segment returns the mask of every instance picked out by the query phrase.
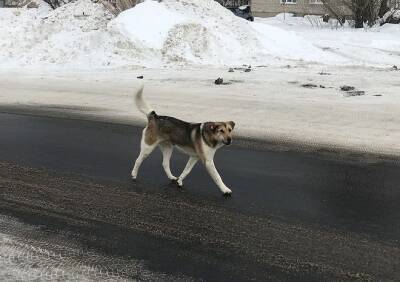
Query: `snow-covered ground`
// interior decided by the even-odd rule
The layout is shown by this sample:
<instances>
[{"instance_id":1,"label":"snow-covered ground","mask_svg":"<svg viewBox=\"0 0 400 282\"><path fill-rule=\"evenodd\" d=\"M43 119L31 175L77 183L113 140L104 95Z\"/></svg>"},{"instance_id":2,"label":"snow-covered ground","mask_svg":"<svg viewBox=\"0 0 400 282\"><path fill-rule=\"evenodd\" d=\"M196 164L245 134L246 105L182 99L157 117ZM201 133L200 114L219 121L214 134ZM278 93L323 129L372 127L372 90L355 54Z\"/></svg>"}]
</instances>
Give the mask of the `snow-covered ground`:
<instances>
[{"instance_id":1,"label":"snow-covered ground","mask_svg":"<svg viewBox=\"0 0 400 282\"><path fill-rule=\"evenodd\" d=\"M16 67L66 69L83 69L145 66L150 67L204 66L235 66L244 64L259 65L284 65L288 63L306 63L333 65L359 65L385 67L400 64L400 27L395 25L386 25L369 29L357 30L346 27L335 29L328 25L318 24L321 20L317 18L294 18L289 15L266 19L256 18L255 22L249 22L236 16L213 0L166 0L161 2L148 0L122 13L116 19L100 4L85 0L72 2L53 11L42 0L35 0L40 4L38 9L0 9L0 68Z\"/></svg>"},{"instance_id":2,"label":"snow-covered ground","mask_svg":"<svg viewBox=\"0 0 400 282\"><path fill-rule=\"evenodd\" d=\"M136 110L133 100L133 92L143 80L137 80L135 76L144 75L145 96L156 111L161 114L171 115L190 121L225 120L234 120L236 124L235 132L237 136L259 138L280 144L293 143L316 148L323 147L349 149L361 152L372 152L400 156L400 110L400 72L387 69L367 69L359 67L348 67L344 68L332 67L307 66L297 67L258 67L247 73L239 70L232 73L225 69L198 68L172 71L168 69L143 69L127 72L114 71L49 73L43 72L22 73L18 70L5 72L0 72L0 105L27 106L31 108L63 112L68 116L75 113L90 119L100 119L129 124L144 124L145 118ZM350 96L338 88L343 85L349 85L366 92L364 96ZM213 81L218 77L223 77L225 81L232 84L216 86ZM301 84L314 83L316 88L304 88Z\"/></svg>"},{"instance_id":3,"label":"snow-covered ground","mask_svg":"<svg viewBox=\"0 0 400 282\"><path fill-rule=\"evenodd\" d=\"M188 277L174 276L152 271L146 266L144 262L133 258L128 259L121 257L109 256L91 249L79 243L73 233L54 232L21 222L14 218L8 216L0 215L0 280L4 282L25 281L119 281L129 282L137 280L126 278L126 274L135 277L139 280L164 281L191 281Z\"/></svg>"},{"instance_id":4,"label":"snow-covered ground","mask_svg":"<svg viewBox=\"0 0 400 282\"><path fill-rule=\"evenodd\" d=\"M371 28L359 29L355 29L348 26L348 23L342 28L335 20L325 24L320 17L313 16L299 17L294 17L290 14L281 14L271 18L257 18L256 21L264 24L271 25L284 30L292 32L314 46L325 51L326 53L335 54L339 56L345 60L347 64L370 66L375 66L400 65L400 24L386 24L382 26L377 25ZM322 56L319 62L329 64L329 61L325 61Z\"/></svg>"}]
</instances>

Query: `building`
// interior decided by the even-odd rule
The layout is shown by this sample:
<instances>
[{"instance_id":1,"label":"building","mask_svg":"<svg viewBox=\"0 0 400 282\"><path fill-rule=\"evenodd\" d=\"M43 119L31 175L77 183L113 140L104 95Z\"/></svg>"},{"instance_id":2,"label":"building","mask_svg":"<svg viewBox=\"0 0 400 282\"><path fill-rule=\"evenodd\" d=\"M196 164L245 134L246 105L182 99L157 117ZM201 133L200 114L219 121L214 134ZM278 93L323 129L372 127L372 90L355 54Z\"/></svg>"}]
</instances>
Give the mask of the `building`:
<instances>
[{"instance_id":1,"label":"building","mask_svg":"<svg viewBox=\"0 0 400 282\"><path fill-rule=\"evenodd\" d=\"M27 4L28 1L24 0L0 0L0 7L15 7L22 6L26 4Z\"/></svg>"},{"instance_id":2,"label":"building","mask_svg":"<svg viewBox=\"0 0 400 282\"><path fill-rule=\"evenodd\" d=\"M274 16L280 13L292 13L299 16L302 16L307 14L320 15L330 14L330 12L321 0L252 0L252 9L254 16L259 17L269 17ZM350 9L345 14L351 15ZM342 8L345 9L345 7Z\"/></svg>"},{"instance_id":3,"label":"building","mask_svg":"<svg viewBox=\"0 0 400 282\"><path fill-rule=\"evenodd\" d=\"M299 16L303 16L307 14L318 15L322 15L329 14L335 17L335 12L340 14L342 16L348 17L352 17L353 14L350 9L343 4L343 1L333 0L324 0L325 4L320 0L251 0L253 15L257 17L269 17L274 16L280 13L292 13ZM388 6L395 8L400 8L400 0L388 0ZM328 8L332 7L333 9Z\"/></svg>"},{"instance_id":4,"label":"building","mask_svg":"<svg viewBox=\"0 0 400 282\"><path fill-rule=\"evenodd\" d=\"M389 0L389 6L396 9L400 9L400 0Z\"/></svg>"}]
</instances>

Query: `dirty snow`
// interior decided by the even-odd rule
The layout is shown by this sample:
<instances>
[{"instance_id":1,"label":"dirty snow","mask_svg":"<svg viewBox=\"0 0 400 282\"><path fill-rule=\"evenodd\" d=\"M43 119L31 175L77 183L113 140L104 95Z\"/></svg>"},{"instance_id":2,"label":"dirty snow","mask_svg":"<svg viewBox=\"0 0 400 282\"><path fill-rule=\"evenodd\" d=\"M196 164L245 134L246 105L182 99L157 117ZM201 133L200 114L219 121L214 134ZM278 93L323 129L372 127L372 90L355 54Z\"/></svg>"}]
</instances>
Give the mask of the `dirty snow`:
<instances>
[{"instance_id":1,"label":"dirty snow","mask_svg":"<svg viewBox=\"0 0 400 282\"><path fill-rule=\"evenodd\" d=\"M140 69L133 71L70 72L58 73L39 72L23 73L19 70L4 72L0 72L0 104L27 108L28 112L35 109L53 112L57 116L72 117L75 113L86 119L113 121L118 123L143 125L147 119L134 107L133 93L140 83L145 83L145 96L151 106L160 114L171 115L189 121L197 122L213 120L232 120L236 121L235 136L263 139L277 144L284 145L289 143L303 145L307 148L340 148L363 152L372 152L400 156L400 110L400 71L388 69L370 69L350 67L342 68L334 67L305 66L301 67L274 67L256 68L247 73L237 70L231 74L225 69L198 68L177 70L163 69ZM349 96L339 88L343 85L349 85L366 92L364 96ZM222 76L229 85L214 85L214 78ZM315 89L301 87L306 83L312 83L317 85ZM144 75L144 80L136 80L138 75Z\"/></svg>"},{"instance_id":2,"label":"dirty snow","mask_svg":"<svg viewBox=\"0 0 400 282\"><path fill-rule=\"evenodd\" d=\"M26 224L8 216L0 215L0 281L4 282L25 281L83 281L87 282L106 281L124 282L141 280L160 281L192 281L187 277L170 275L150 270L142 261L131 258L127 259L121 257L109 256L103 253L99 253L81 244L75 240L76 236L71 232L64 233L41 229L35 226ZM133 276L137 279L128 278Z\"/></svg>"}]
</instances>

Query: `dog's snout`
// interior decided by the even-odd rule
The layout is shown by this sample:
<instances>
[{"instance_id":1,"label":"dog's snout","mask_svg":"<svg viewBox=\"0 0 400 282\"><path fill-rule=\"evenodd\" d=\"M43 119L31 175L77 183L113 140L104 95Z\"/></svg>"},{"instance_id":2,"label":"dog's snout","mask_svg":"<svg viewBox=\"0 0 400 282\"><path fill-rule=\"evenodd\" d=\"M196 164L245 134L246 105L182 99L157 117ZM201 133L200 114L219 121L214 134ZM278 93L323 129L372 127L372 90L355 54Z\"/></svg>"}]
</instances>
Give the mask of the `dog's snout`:
<instances>
[{"instance_id":1,"label":"dog's snout","mask_svg":"<svg viewBox=\"0 0 400 282\"><path fill-rule=\"evenodd\" d=\"M232 138L228 137L230 138L227 138L227 143L226 141L227 145L230 145L232 142Z\"/></svg>"}]
</instances>

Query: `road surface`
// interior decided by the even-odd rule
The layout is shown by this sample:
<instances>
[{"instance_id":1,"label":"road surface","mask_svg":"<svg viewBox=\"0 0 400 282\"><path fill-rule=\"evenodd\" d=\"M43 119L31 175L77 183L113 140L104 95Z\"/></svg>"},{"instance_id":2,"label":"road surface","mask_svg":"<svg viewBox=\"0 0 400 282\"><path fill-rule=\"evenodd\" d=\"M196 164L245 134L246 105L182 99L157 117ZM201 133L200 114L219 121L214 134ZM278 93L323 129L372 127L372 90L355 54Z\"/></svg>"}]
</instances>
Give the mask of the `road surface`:
<instances>
[{"instance_id":1,"label":"road surface","mask_svg":"<svg viewBox=\"0 0 400 282\"><path fill-rule=\"evenodd\" d=\"M400 165L397 161L371 158L364 159L304 152L255 150L241 145L241 140L235 140L237 144L221 149L216 156L216 165L226 183L233 191L233 198L224 199L203 168L199 163L185 181L183 191L169 183L162 169L160 152L156 151L144 162L136 182L130 181L130 172L139 148L141 128L130 126L78 120L38 117L2 113L0 119L0 213L18 220L30 226L40 226L48 242L61 234L63 243L72 241L81 248L97 254L92 264L107 265L111 274L117 273L121 279L158 280L204 280L211 281L288 280L311 280L396 279L400 278L400 208ZM178 175L184 167L187 157L175 151L171 165L174 174ZM100 257L108 257L125 263L113 264ZM4 233L19 234L17 227ZM142 268L132 267L133 262L139 262Z\"/></svg>"}]
</instances>

